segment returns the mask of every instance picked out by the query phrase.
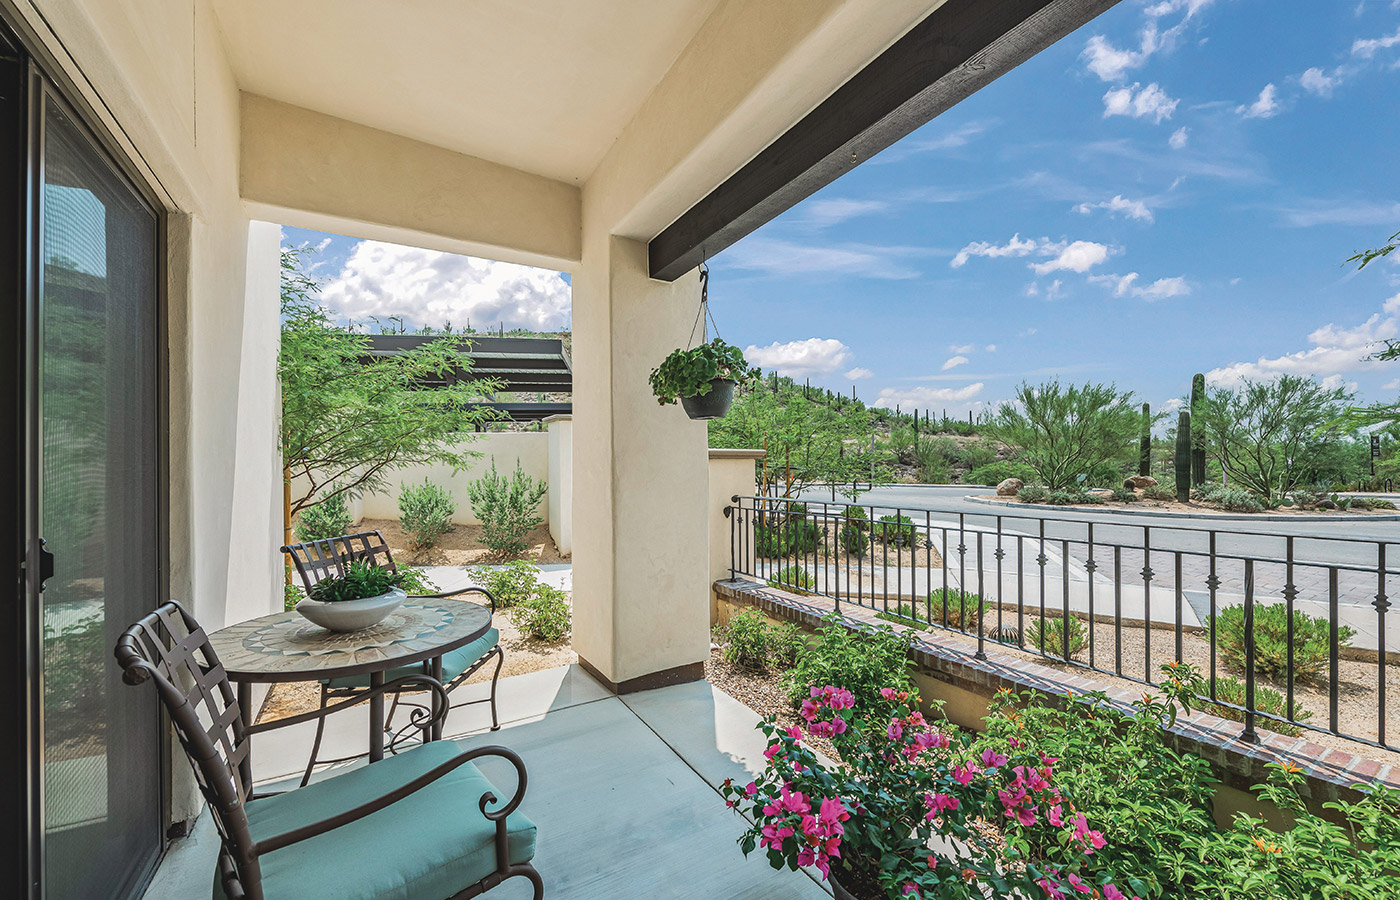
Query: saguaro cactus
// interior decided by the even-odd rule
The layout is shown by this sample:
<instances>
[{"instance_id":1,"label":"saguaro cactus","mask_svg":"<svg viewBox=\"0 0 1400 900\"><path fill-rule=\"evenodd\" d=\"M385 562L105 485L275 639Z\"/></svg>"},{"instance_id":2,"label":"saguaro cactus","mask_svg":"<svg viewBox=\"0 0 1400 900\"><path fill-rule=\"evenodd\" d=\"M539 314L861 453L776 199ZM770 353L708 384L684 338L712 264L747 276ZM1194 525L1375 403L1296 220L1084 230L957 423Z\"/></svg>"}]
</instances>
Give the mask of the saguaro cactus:
<instances>
[{"instance_id":1,"label":"saguaro cactus","mask_svg":"<svg viewBox=\"0 0 1400 900\"><path fill-rule=\"evenodd\" d=\"M1191 425L1190 412L1181 409L1178 415L1178 422L1175 447L1175 485L1178 502L1189 502L1191 482Z\"/></svg>"},{"instance_id":2,"label":"saguaro cactus","mask_svg":"<svg viewBox=\"0 0 1400 900\"><path fill-rule=\"evenodd\" d=\"M1150 476L1151 438L1151 423L1150 404L1145 401L1142 405L1142 420L1140 424L1139 453L1138 475L1145 476Z\"/></svg>"},{"instance_id":3,"label":"saguaro cactus","mask_svg":"<svg viewBox=\"0 0 1400 900\"><path fill-rule=\"evenodd\" d=\"M1193 436L1190 450L1191 456L1191 486L1199 486L1206 481L1206 452L1202 442ZM1205 397L1205 375L1198 373L1193 377L1190 401L1190 413L1198 422L1202 414L1202 407Z\"/></svg>"}]
</instances>

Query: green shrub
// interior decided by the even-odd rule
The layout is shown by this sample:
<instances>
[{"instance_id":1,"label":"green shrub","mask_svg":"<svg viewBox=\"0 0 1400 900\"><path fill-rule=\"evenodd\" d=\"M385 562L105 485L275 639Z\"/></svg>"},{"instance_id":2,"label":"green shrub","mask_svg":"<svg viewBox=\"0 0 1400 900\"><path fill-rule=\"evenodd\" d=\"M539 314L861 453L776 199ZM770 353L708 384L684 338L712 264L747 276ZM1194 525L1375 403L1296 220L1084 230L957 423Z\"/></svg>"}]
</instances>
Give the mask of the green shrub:
<instances>
[{"instance_id":1,"label":"green shrub","mask_svg":"<svg viewBox=\"0 0 1400 900\"><path fill-rule=\"evenodd\" d=\"M1202 502L1217 502L1218 498L1226 489L1222 484L1206 483L1201 485L1196 486L1191 489L1191 495L1192 499Z\"/></svg>"},{"instance_id":2,"label":"green shrub","mask_svg":"<svg viewBox=\"0 0 1400 900\"><path fill-rule=\"evenodd\" d=\"M769 662L771 666L780 670L788 670L794 666L798 655L806 643L805 634L796 623L783 622L770 626L769 639Z\"/></svg>"},{"instance_id":3,"label":"green shrub","mask_svg":"<svg viewBox=\"0 0 1400 900\"><path fill-rule=\"evenodd\" d=\"M767 581L769 586L785 590L805 596L811 592L813 581L811 573L802 566L790 565L783 568L772 578Z\"/></svg>"},{"instance_id":4,"label":"green shrub","mask_svg":"<svg viewBox=\"0 0 1400 900\"><path fill-rule=\"evenodd\" d=\"M1155 501L1171 502L1176 500L1176 492L1173 484L1167 484L1163 483L1145 488L1142 495L1144 499Z\"/></svg>"},{"instance_id":5,"label":"green shrub","mask_svg":"<svg viewBox=\"0 0 1400 900\"><path fill-rule=\"evenodd\" d=\"M996 456L997 450L996 445L992 442L981 439L964 444L958 452L958 460L963 467L970 470L982 469L997 463Z\"/></svg>"},{"instance_id":6,"label":"green shrub","mask_svg":"<svg viewBox=\"0 0 1400 900\"><path fill-rule=\"evenodd\" d=\"M501 555L514 555L525 551L525 537L543 521L536 508L549 489L547 483L536 481L524 473L518 461L515 470L508 479L498 473L493 459L489 472L468 484L468 495L475 515L482 524L482 540L488 548Z\"/></svg>"},{"instance_id":7,"label":"green shrub","mask_svg":"<svg viewBox=\"0 0 1400 900\"><path fill-rule=\"evenodd\" d=\"M1068 623L1069 657L1073 658L1088 646L1088 632L1084 622L1071 614L1067 619L1062 617L1038 619L1027 628L1027 645L1053 657L1064 658L1065 623Z\"/></svg>"},{"instance_id":8,"label":"green shrub","mask_svg":"<svg viewBox=\"0 0 1400 900\"><path fill-rule=\"evenodd\" d=\"M753 607L743 607L730 616L727 622L717 629L717 639L723 646L722 657L732 664L756 670L763 670L772 667L787 669L792 667L805 641L800 628L794 623L772 624L761 611Z\"/></svg>"},{"instance_id":9,"label":"green shrub","mask_svg":"<svg viewBox=\"0 0 1400 900\"><path fill-rule=\"evenodd\" d=\"M488 590L496 600L497 609L508 609L528 601L541 585L538 579L538 570L535 565L527 561L517 561L502 567L478 567L471 570L472 582Z\"/></svg>"},{"instance_id":10,"label":"green shrub","mask_svg":"<svg viewBox=\"0 0 1400 900\"><path fill-rule=\"evenodd\" d=\"M1080 504L1095 505L1101 505L1105 503L1104 497L1100 494L1087 491L1081 491L1076 496L1075 502Z\"/></svg>"},{"instance_id":11,"label":"green shrub","mask_svg":"<svg viewBox=\"0 0 1400 900\"><path fill-rule=\"evenodd\" d=\"M850 690L856 697L856 709L875 704L883 687L912 691L911 664L907 654L913 633L899 634L887 626L857 630L847 627L840 617L834 615L825 619L817 632L816 639L799 649L796 664L787 678L789 698L796 703L808 697L810 687L832 685Z\"/></svg>"},{"instance_id":12,"label":"green shrub","mask_svg":"<svg viewBox=\"0 0 1400 900\"><path fill-rule=\"evenodd\" d=\"M1371 510L1394 510L1397 508L1394 502L1381 498L1358 498L1354 501L1354 505L1358 505Z\"/></svg>"},{"instance_id":13,"label":"green shrub","mask_svg":"<svg viewBox=\"0 0 1400 900\"><path fill-rule=\"evenodd\" d=\"M1050 505L1055 505L1059 506L1068 505L1072 505L1078 502L1081 495L1077 493L1065 490L1050 490L1045 501Z\"/></svg>"},{"instance_id":14,"label":"green shrub","mask_svg":"<svg viewBox=\"0 0 1400 900\"><path fill-rule=\"evenodd\" d=\"M916 462L918 482L926 484L947 484L950 479L950 464L953 447L950 439L924 440L914 447L914 457Z\"/></svg>"},{"instance_id":15,"label":"green shrub","mask_svg":"<svg viewBox=\"0 0 1400 900\"><path fill-rule=\"evenodd\" d=\"M1288 662L1287 615L1286 604L1256 604L1254 608L1255 672L1263 677L1281 682L1286 679ZM1326 618L1310 616L1295 610L1293 616L1293 658L1295 678L1305 680L1323 678L1328 667L1330 647L1330 627ZM1241 671L1245 670L1246 650L1244 635L1244 606L1232 606L1221 611L1215 618L1216 635L1221 654L1226 663ZM1356 631L1343 625L1338 628L1338 653L1348 648Z\"/></svg>"},{"instance_id":16,"label":"green shrub","mask_svg":"<svg viewBox=\"0 0 1400 900\"><path fill-rule=\"evenodd\" d=\"M914 525L908 516L901 515L881 516L873 527L874 532L885 543L896 546L913 547L917 544Z\"/></svg>"},{"instance_id":17,"label":"green shrub","mask_svg":"<svg viewBox=\"0 0 1400 900\"><path fill-rule=\"evenodd\" d=\"M822 531L814 521L806 517L787 516L781 518L770 514L767 523L760 522L755 525L755 554L762 558L777 558L808 555L816 550L821 540Z\"/></svg>"},{"instance_id":18,"label":"green shrub","mask_svg":"<svg viewBox=\"0 0 1400 900\"><path fill-rule=\"evenodd\" d=\"M1047 488L1042 485L1034 484L1027 484L1018 491L1017 497L1021 502L1030 503L1044 502L1048 500L1050 493Z\"/></svg>"},{"instance_id":19,"label":"green shrub","mask_svg":"<svg viewBox=\"0 0 1400 900\"><path fill-rule=\"evenodd\" d=\"M852 523L841 526L840 539L846 553L859 559L864 557L869 547L869 538L856 524Z\"/></svg>"},{"instance_id":20,"label":"green shrub","mask_svg":"<svg viewBox=\"0 0 1400 900\"><path fill-rule=\"evenodd\" d=\"M862 531L868 529L868 513L864 507L856 505L847 505L844 510L844 515L847 525Z\"/></svg>"},{"instance_id":21,"label":"green shrub","mask_svg":"<svg viewBox=\"0 0 1400 900\"><path fill-rule=\"evenodd\" d=\"M453 528L452 519L456 512L456 502L446 489L425 479L420 486L401 486L398 502L400 513L400 522L411 549L420 550L435 546L439 538Z\"/></svg>"},{"instance_id":22,"label":"green shrub","mask_svg":"<svg viewBox=\"0 0 1400 900\"><path fill-rule=\"evenodd\" d=\"M1129 503L1137 502L1139 498L1134 490L1126 487L1121 487L1114 490L1111 495L1111 499L1118 502Z\"/></svg>"},{"instance_id":23,"label":"green shrub","mask_svg":"<svg viewBox=\"0 0 1400 900\"><path fill-rule=\"evenodd\" d=\"M997 460L974 468L964 477L964 483L990 486L994 486L1009 478L1017 478L1028 484L1035 476L1034 470L1026 464L1010 460Z\"/></svg>"},{"instance_id":24,"label":"green shrub","mask_svg":"<svg viewBox=\"0 0 1400 900\"><path fill-rule=\"evenodd\" d=\"M1202 707L1205 711L1222 718L1244 722L1245 714L1241 711L1221 704L1228 703L1244 707L1246 695L1246 686L1243 680L1228 675L1216 677L1216 697L1219 702L1202 701ZM1287 712L1285 695L1274 689L1256 682L1254 704L1256 711L1285 718ZM1270 721L1262 722L1263 727L1287 736L1298 736L1304 729L1284 722ZM1294 721L1304 722L1312 717L1312 713L1300 707L1295 700Z\"/></svg>"},{"instance_id":25,"label":"green shrub","mask_svg":"<svg viewBox=\"0 0 1400 900\"><path fill-rule=\"evenodd\" d=\"M354 522L347 507L345 495L341 493L322 500L318 503L303 510L299 515L295 530L295 536L299 542L305 542L328 539L349 533Z\"/></svg>"},{"instance_id":26,"label":"green shrub","mask_svg":"<svg viewBox=\"0 0 1400 900\"><path fill-rule=\"evenodd\" d=\"M512 619L522 632L532 638L547 642L558 642L571 631L571 609L566 595L562 590L546 584L538 584L534 596L516 605L512 612Z\"/></svg>"},{"instance_id":27,"label":"green shrub","mask_svg":"<svg viewBox=\"0 0 1400 900\"><path fill-rule=\"evenodd\" d=\"M1264 505L1256 495L1249 491L1241 489L1226 489L1216 494L1214 502L1227 511L1255 513L1264 511Z\"/></svg>"},{"instance_id":28,"label":"green shrub","mask_svg":"<svg viewBox=\"0 0 1400 900\"><path fill-rule=\"evenodd\" d=\"M284 610L288 611L293 610L296 606L305 596L303 589L299 584L291 583L284 583Z\"/></svg>"},{"instance_id":29,"label":"green shrub","mask_svg":"<svg viewBox=\"0 0 1400 900\"><path fill-rule=\"evenodd\" d=\"M981 598L976 592L966 592L954 587L945 589L939 587L929 594L927 604L900 602L887 613L881 613L876 617L904 624L933 625L944 626L946 609L946 627L975 633L980 617Z\"/></svg>"}]
</instances>

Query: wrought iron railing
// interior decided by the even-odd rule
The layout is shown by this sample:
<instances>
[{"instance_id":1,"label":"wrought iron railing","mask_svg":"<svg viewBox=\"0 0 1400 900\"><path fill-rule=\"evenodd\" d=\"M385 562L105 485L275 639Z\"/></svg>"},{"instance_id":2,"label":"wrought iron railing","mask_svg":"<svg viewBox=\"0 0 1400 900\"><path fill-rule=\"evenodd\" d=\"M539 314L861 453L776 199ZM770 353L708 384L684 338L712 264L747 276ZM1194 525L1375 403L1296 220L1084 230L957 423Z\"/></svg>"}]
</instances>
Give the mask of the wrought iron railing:
<instances>
[{"instance_id":1,"label":"wrought iron railing","mask_svg":"<svg viewBox=\"0 0 1400 900\"><path fill-rule=\"evenodd\" d=\"M1394 750L1399 721L1388 721L1387 678L1398 674L1386 647L1400 647L1400 634L1387 637L1390 590L1400 552L1388 539L1245 530L1233 519L1214 527L1195 520L1077 515L1052 509L991 507L985 514L935 506L896 507L736 495L725 512L731 523L731 574L828 598L836 611L852 603L908 625L953 631L975 640L978 658L990 643L1136 682L1157 684L1162 661L1198 663L1209 687L1201 699L1235 712L1244 724L1243 739L1255 742L1259 722L1276 730L1311 729ZM1261 608L1283 607L1284 643L1261 647L1256 627ZM1325 723L1304 704L1327 705ZM1310 633L1312 652L1301 642Z\"/></svg>"}]
</instances>

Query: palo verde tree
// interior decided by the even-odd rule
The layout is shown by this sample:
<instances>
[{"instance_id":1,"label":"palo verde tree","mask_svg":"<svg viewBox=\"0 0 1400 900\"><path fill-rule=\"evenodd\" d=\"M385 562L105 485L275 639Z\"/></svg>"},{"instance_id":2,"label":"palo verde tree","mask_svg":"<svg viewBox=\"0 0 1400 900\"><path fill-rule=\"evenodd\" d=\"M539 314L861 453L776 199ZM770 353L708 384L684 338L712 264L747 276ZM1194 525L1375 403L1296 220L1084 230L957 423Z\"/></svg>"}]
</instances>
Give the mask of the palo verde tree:
<instances>
[{"instance_id":1,"label":"palo verde tree","mask_svg":"<svg viewBox=\"0 0 1400 900\"><path fill-rule=\"evenodd\" d=\"M1400 423L1400 401L1378 403L1361 407L1349 407L1335 420L1329 424L1329 429L1335 432L1354 431L1358 429L1384 429ZM1346 262L1356 262L1358 270L1362 270L1370 263L1388 256L1400 245L1400 232L1396 232L1385 244L1358 253L1349 258ZM1393 339L1383 339L1384 347L1367 358L1378 361L1400 361L1400 341Z\"/></svg>"},{"instance_id":2,"label":"palo verde tree","mask_svg":"<svg viewBox=\"0 0 1400 900\"><path fill-rule=\"evenodd\" d=\"M471 406L497 387L492 381L465 379L441 388L422 388L424 382L439 379L456 369L470 371L469 342L463 337L445 336L413 350L388 356L369 357L369 336L337 324L315 298L319 287L301 265L305 250L283 248L281 263L281 341L278 366L282 395L281 440L285 479L301 487L290 496L291 517L322 500L341 495L352 497L382 489L395 469L418 464L445 464L459 469L479 455L460 446L473 438L477 427L495 417L492 410Z\"/></svg>"},{"instance_id":3,"label":"palo verde tree","mask_svg":"<svg viewBox=\"0 0 1400 900\"><path fill-rule=\"evenodd\" d=\"M1044 485L1051 489L1070 489L1080 484L1080 474L1092 480L1112 473L1117 481L1118 464L1138 437L1143 415L1133 402L1132 392L1120 391L1112 384L1091 383L1062 386L1056 379L1034 386L1024 382L1017 388L1015 400L1001 405L986 427L991 436L1021 451L1021 460L1030 466Z\"/></svg>"},{"instance_id":4,"label":"palo verde tree","mask_svg":"<svg viewBox=\"0 0 1400 900\"><path fill-rule=\"evenodd\" d=\"M1209 389L1201 404L1200 418L1193 427L1205 432L1229 479L1260 495L1267 504L1279 499L1300 485L1318 469L1336 435L1329 435L1323 428L1338 417L1354 395L1342 388L1327 388L1314 379L1290 374L1267 381L1244 380L1235 390L1222 387Z\"/></svg>"}]
</instances>

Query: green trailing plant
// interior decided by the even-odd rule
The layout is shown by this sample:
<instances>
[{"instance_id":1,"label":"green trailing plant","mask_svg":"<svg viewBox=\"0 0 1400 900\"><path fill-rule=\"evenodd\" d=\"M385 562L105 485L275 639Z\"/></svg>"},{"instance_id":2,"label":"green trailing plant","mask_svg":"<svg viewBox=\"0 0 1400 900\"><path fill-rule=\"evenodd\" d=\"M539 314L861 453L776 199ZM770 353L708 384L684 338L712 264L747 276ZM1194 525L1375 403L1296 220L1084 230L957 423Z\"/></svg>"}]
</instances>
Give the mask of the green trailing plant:
<instances>
[{"instance_id":1,"label":"green trailing plant","mask_svg":"<svg viewBox=\"0 0 1400 900\"><path fill-rule=\"evenodd\" d=\"M1045 486L1036 484L1029 484L1022 487L1017 493L1017 497L1021 502L1030 503L1046 502L1049 498L1050 492Z\"/></svg>"},{"instance_id":2,"label":"green trailing plant","mask_svg":"<svg viewBox=\"0 0 1400 900\"><path fill-rule=\"evenodd\" d=\"M303 542L327 539L347 534L353 525L353 520L348 508L344 493L336 492L332 486L330 495L318 503L303 509L298 518L295 533L298 541Z\"/></svg>"},{"instance_id":3,"label":"green trailing plant","mask_svg":"<svg viewBox=\"0 0 1400 900\"><path fill-rule=\"evenodd\" d=\"M1069 658L1073 658L1088 646L1088 630L1084 623L1072 614L1068 618L1060 617L1037 619L1028 626L1026 634L1028 646L1041 651L1050 656L1065 659L1066 630L1068 634Z\"/></svg>"},{"instance_id":4,"label":"green trailing plant","mask_svg":"<svg viewBox=\"0 0 1400 900\"><path fill-rule=\"evenodd\" d=\"M711 341L688 350L676 349L649 375L649 383L660 405L675 404L682 397L704 396L711 391L713 380L728 379L741 386L750 380L750 368L740 349L717 337Z\"/></svg>"},{"instance_id":5,"label":"green trailing plant","mask_svg":"<svg viewBox=\"0 0 1400 900\"><path fill-rule=\"evenodd\" d=\"M538 505L548 491L548 485L525 474L518 460L515 471L508 477L498 474L493 458L489 471L479 478L470 482L467 487L468 496L474 513L481 523L483 544L500 555L514 555L525 551L525 537L544 520L538 511Z\"/></svg>"},{"instance_id":6,"label":"green trailing plant","mask_svg":"<svg viewBox=\"0 0 1400 900\"><path fill-rule=\"evenodd\" d=\"M1035 470L1024 463L1010 460L997 460L971 470L965 478L964 483L995 487L1007 478L1016 478L1027 484L1035 478Z\"/></svg>"},{"instance_id":7,"label":"green trailing plant","mask_svg":"<svg viewBox=\"0 0 1400 900\"><path fill-rule=\"evenodd\" d=\"M495 599L497 609L508 609L528 601L540 587L539 570L533 563L521 560L499 567L478 567L471 570L470 575L473 583L488 590Z\"/></svg>"},{"instance_id":8,"label":"green trailing plant","mask_svg":"<svg viewBox=\"0 0 1400 900\"><path fill-rule=\"evenodd\" d=\"M1260 676L1280 683L1286 679L1288 667L1288 613L1285 604L1254 604L1254 671ZM1325 678L1331 645L1329 621L1325 618L1311 616L1295 610L1293 614L1293 634L1292 647L1294 675L1299 680L1321 680ZM1246 650L1243 605L1224 608L1215 618L1214 625L1221 656L1229 666L1244 672L1246 664ZM1355 635L1354 629L1339 624L1337 652L1341 653L1348 648Z\"/></svg>"},{"instance_id":9,"label":"green trailing plant","mask_svg":"<svg viewBox=\"0 0 1400 900\"><path fill-rule=\"evenodd\" d=\"M513 608L511 615L513 620L521 632L534 639L552 643L563 639L571 631L571 608L565 592L548 584L538 584L533 596L523 601Z\"/></svg>"},{"instance_id":10,"label":"green trailing plant","mask_svg":"<svg viewBox=\"0 0 1400 900\"><path fill-rule=\"evenodd\" d=\"M435 546L440 537L453 529L452 519L456 512L456 502L447 490L425 478L421 485L412 486L402 485L398 501L401 526L412 550L421 550Z\"/></svg>"},{"instance_id":11,"label":"green trailing plant","mask_svg":"<svg viewBox=\"0 0 1400 900\"><path fill-rule=\"evenodd\" d=\"M902 515L881 516L873 527L874 532L884 543L895 546L912 547L917 545L916 531L910 517Z\"/></svg>"},{"instance_id":12,"label":"green trailing plant","mask_svg":"<svg viewBox=\"0 0 1400 900\"><path fill-rule=\"evenodd\" d=\"M1154 421L1150 411L1150 404L1145 401L1142 405L1142 411L1139 435L1138 475L1143 476L1150 476L1151 460L1151 428Z\"/></svg>"},{"instance_id":13,"label":"green trailing plant","mask_svg":"<svg viewBox=\"0 0 1400 900\"><path fill-rule=\"evenodd\" d=\"M380 596L401 587L408 577L407 570L392 571L363 561L355 561L348 566L344 575L327 577L312 586L309 592L310 599L324 603L344 602Z\"/></svg>"},{"instance_id":14,"label":"green trailing plant","mask_svg":"<svg viewBox=\"0 0 1400 900\"><path fill-rule=\"evenodd\" d=\"M802 595L806 595L810 593L813 587L813 577L807 569L798 565L788 565L779 570L774 577L767 581L769 586L785 590Z\"/></svg>"},{"instance_id":15,"label":"green trailing plant","mask_svg":"<svg viewBox=\"0 0 1400 900\"><path fill-rule=\"evenodd\" d=\"M878 702L880 688L912 689L911 660L907 657L913 634L899 634L887 626L852 629L838 616L832 615L823 620L814 639L801 648L794 667L787 677L788 694L794 704L806 699L810 685L840 683L866 702Z\"/></svg>"},{"instance_id":16,"label":"green trailing plant","mask_svg":"<svg viewBox=\"0 0 1400 900\"><path fill-rule=\"evenodd\" d=\"M1186 504L1190 498L1191 472L1191 417L1189 411L1181 410L1178 414L1178 422L1175 443L1174 462L1176 494L1175 500Z\"/></svg>"},{"instance_id":17,"label":"green trailing plant","mask_svg":"<svg viewBox=\"0 0 1400 900\"><path fill-rule=\"evenodd\" d=\"M1201 708L1213 715L1230 720L1244 722L1245 714L1241 708L1245 705L1246 687L1244 681L1229 675L1216 677L1215 694L1217 702L1201 699ZM1269 686L1256 683L1254 701L1256 711L1282 718L1287 716L1286 696ZM1297 736L1304 732L1302 728L1284 721L1270 721L1262 722L1262 726L1285 736ZM1312 718L1312 712L1300 707L1295 701L1293 720L1302 723Z\"/></svg>"}]
</instances>

